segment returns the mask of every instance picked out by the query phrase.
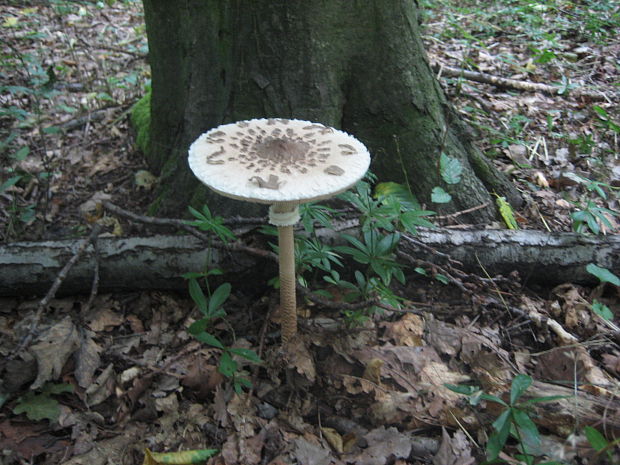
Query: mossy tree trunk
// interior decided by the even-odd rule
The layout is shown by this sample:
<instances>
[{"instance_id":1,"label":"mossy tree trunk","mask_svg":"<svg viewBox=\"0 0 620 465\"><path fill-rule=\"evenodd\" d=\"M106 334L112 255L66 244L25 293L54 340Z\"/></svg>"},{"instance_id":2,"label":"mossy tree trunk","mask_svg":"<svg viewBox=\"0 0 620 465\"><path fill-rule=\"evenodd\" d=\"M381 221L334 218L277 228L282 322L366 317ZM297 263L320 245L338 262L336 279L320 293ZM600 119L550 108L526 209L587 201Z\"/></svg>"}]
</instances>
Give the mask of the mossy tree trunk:
<instances>
[{"instance_id":1,"label":"mossy tree trunk","mask_svg":"<svg viewBox=\"0 0 620 465\"><path fill-rule=\"evenodd\" d=\"M429 67L420 36L416 0L187 0L180 2L165 0L144 0L152 73L152 98L149 160L153 169L161 173L160 194L156 207L165 212L177 212L189 203L205 201L220 214L251 213L250 207L208 192L198 184L187 168L186 157L188 146L199 134L222 123L259 117L297 118L320 122L352 133L368 146L373 156L371 169L383 181L407 182L421 201L428 202L433 186L441 186L454 196L449 209L463 209L489 202L489 207L476 212L474 220L488 220L495 214L490 192L506 195L511 202L519 202L516 190L471 144ZM460 159L465 169L462 182L448 187L441 179L438 164L440 152Z\"/></svg>"}]
</instances>

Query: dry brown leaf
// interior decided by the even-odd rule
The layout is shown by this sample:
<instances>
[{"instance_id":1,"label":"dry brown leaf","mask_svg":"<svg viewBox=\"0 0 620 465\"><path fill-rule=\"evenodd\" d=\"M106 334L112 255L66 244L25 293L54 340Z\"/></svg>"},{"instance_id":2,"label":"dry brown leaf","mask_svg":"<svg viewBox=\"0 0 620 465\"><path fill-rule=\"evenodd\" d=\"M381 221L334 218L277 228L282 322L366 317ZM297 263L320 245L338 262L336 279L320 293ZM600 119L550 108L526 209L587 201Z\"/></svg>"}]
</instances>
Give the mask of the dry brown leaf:
<instances>
[{"instance_id":1,"label":"dry brown leaf","mask_svg":"<svg viewBox=\"0 0 620 465\"><path fill-rule=\"evenodd\" d=\"M37 377L30 389L36 389L41 387L48 381L57 379L60 375L63 367L69 358L79 346L80 341L77 330L70 317L67 316L58 323L54 325L42 334L37 343L30 347L30 351L37 361L38 371Z\"/></svg>"},{"instance_id":2,"label":"dry brown leaf","mask_svg":"<svg viewBox=\"0 0 620 465\"><path fill-rule=\"evenodd\" d=\"M79 385L83 388L87 388L92 382L95 371L99 368L100 362L99 353L103 350L100 346L94 342L91 331L84 331L85 335L81 339L80 347L76 354L77 360L74 374Z\"/></svg>"},{"instance_id":3,"label":"dry brown leaf","mask_svg":"<svg viewBox=\"0 0 620 465\"><path fill-rule=\"evenodd\" d=\"M377 358L373 358L367 362L362 377L367 380L368 380L381 387L381 369L384 363L383 359Z\"/></svg>"},{"instance_id":4,"label":"dry brown leaf","mask_svg":"<svg viewBox=\"0 0 620 465\"><path fill-rule=\"evenodd\" d=\"M316 370L313 359L303 339L299 337L291 341L286 344L286 355L288 359L287 362L289 368L294 370L305 378L309 383L313 384L316 379Z\"/></svg>"},{"instance_id":5,"label":"dry brown leaf","mask_svg":"<svg viewBox=\"0 0 620 465\"><path fill-rule=\"evenodd\" d=\"M299 464L312 465L328 465L332 462L333 456L330 450L316 443L312 443L303 438L299 438L294 441L293 453Z\"/></svg>"},{"instance_id":6,"label":"dry brown leaf","mask_svg":"<svg viewBox=\"0 0 620 465\"><path fill-rule=\"evenodd\" d=\"M442 438L439 449L433 458L432 465L470 465L474 463L475 459L471 454L471 446L465 435L461 430L457 430L451 438L445 428L442 428Z\"/></svg>"},{"instance_id":7,"label":"dry brown leaf","mask_svg":"<svg viewBox=\"0 0 620 465\"><path fill-rule=\"evenodd\" d=\"M386 428L382 427L371 431L364 436L369 446L362 452L353 458L355 465L382 465L390 463L398 459L407 459L410 454L412 446L412 441L410 437L400 432L394 427Z\"/></svg>"},{"instance_id":8,"label":"dry brown leaf","mask_svg":"<svg viewBox=\"0 0 620 465\"><path fill-rule=\"evenodd\" d=\"M395 322L386 322L381 325L386 329L384 336L384 339L392 341L397 346L419 346L423 345L424 321L419 315L408 313Z\"/></svg>"},{"instance_id":9,"label":"dry brown leaf","mask_svg":"<svg viewBox=\"0 0 620 465\"><path fill-rule=\"evenodd\" d=\"M115 377L114 367L111 362L85 391L86 398L85 402L89 407L92 406L97 405L106 400L114 392L115 382Z\"/></svg>"},{"instance_id":10,"label":"dry brown leaf","mask_svg":"<svg viewBox=\"0 0 620 465\"><path fill-rule=\"evenodd\" d=\"M320 427L321 431L323 435L332 448L339 454L341 454L344 452L343 439L342 437L335 429L327 427Z\"/></svg>"},{"instance_id":11,"label":"dry brown leaf","mask_svg":"<svg viewBox=\"0 0 620 465\"><path fill-rule=\"evenodd\" d=\"M109 308L101 307L89 313L85 318L85 322L91 330L95 332L108 331L125 323L125 321L123 317Z\"/></svg>"}]
</instances>

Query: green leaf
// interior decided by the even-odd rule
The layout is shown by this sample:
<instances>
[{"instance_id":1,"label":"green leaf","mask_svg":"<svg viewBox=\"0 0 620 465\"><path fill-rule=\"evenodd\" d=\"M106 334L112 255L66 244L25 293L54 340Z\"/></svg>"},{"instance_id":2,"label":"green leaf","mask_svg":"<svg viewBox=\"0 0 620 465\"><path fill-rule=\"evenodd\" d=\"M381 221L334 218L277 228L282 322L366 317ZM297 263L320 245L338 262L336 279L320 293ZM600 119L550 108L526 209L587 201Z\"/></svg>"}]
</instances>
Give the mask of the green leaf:
<instances>
[{"instance_id":1,"label":"green leaf","mask_svg":"<svg viewBox=\"0 0 620 465\"><path fill-rule=\"evenodd\" d=\"M231 289L231 283L224 283L217 288L213 293L210 298L208 304L208 314L213 315L220 306L227 300L230 295Z\"/></svg>"},{"instance_id":2,"label":"green leaf","mask_svg":"<svg viewBox=\"0 0 620 465\"><path fill-rule=\"evenodd\" d=\"M378 199L391 196L395 197L400 203L404 210L420 210L421 208L420 204L415 196L410 191L406 185L393 182L383 182L377 184L374 191L374 197Z\"/></svg>"},{"instance_id":3,"label":"green leaf","mask_svg":"<svg viewBox=\"0 0 620 465\"><path fill-rule=\"evenodd\" d=\"M219 365L218 369L224 376L228 377L232 377L237 370L237 364L232 357L229 352L225 351L221 356Z\"/></svg>"},{"instance_id":4,"label":"green leaf","mask_svg":"<svg viewBox=\"0 0 620 465\"><path fill-rule=\"evenodd\" d=\"M612 321L614 317L613 312L605 305L595 299L594 300L591 307L594 312L595 313L602 318L607 321Z\"/></svg>"},{"instance_id":5,"label":"green leaf","mask_svg":"<svg viewBox=\"0 0 620 465\"><path fill-rule=\"evenodd\" d=\"M211 320L211 318L205 317L194 322L189 326L188 331L191 334L195 336L205 331L209 325Z\"/></svg>"},{"instance_id":6,"label":"green leaf","mask_svg":"<svg viewBox=\"0 0 620 465\"><path fill-rule=\"evenodd\" d=\"M590 426L585 426L584 431L587 439L590 444L595 450L600 452L607 447L609 443L605 438L599 431L594 428Z\"/></svg>"},{"instance_id":7,"label":"green leaf","mask_svg":"<svg viewBox=\"0 0 620 465\"><path fill-rule=\"evenodd\" d=\"M532 378L530 376L522 374L518 374L512 381L510 397L510 404L512 405L516 404L517 401L527 389L531 386L532 382Z\"/></svg>"},{"instance_id":8,"label":"green leaf","mask_svg":"<svg viewBox=\"0 0 620 465\"><path fill-rule=\"evenodd\" d=\"M28 393L24 396L19 398L18 403L13 410L14 415L18 415L22 413L26 414L27 418L33 421L38 421L46 419L55 422L58 418L60 414L59 402L47 395L41 394Z\"/></svg>"},{"instance_id":9,"label":"green leaf","mask_svg":"<svg viewBox=\"0 0 620 465\"><path fill-rule=\"evenodd\" d=\"M19 161L23 161L28 155L30 152L30 148L27 146L22 146L19 150L12 155L12 158Z\"/></svg>"},{"instance_id":10,"label":"green leaf","mask_svg":"<svg viewBox=\"0 0 620 465\"><path fill-rule=\"evenodd\" d=\"M217 449L207 449L183 451L166 453L158 453L152 452L147 448L145 452L145 457L143 465L166 465L170 464L175 465L191 465L205 462L207 460L219 452Z\"/></svg>"},{"instance_id":11,"label":"green leaf","mask_svg":"<svg viewBox=\"0 0 620 465\"><path fill-rule=\"evenodd\" d=\"M463 385L453 385L447 383L443 386L454 392L460 394L466 395L468 396L473 394L479 391L481 389L477 386Z\"/></svg>"},{"instance_id":12,"label":"green leaf","mask_svg":"<svg viewBox=\"0 0 620 465\"><path fill-rule=\"evenodd\" d=\"M440 156L440 173L443 180L448 184L456 184L460 182L461 178L460 178L463 171L463 167L461 163L458 159L448 156L442 152Z\"/></svg>"},{"instance_id":13,"label":"green leaf","mask_svg":"<svg viewBox=\"0 0 620 465\"><path fill-rule=\"evenodd\" d=\"M200 278L204 276L204 273L200 272L189 272L182 275L180 276L184 279L188 279L186 280L192 279L196 279Z\"/></svg>"},{"instance_id":14,"label":"green leaf","mask_svg":"<svg viewBox=\"0 0 620 465\"><path fill-rule=\"evenodd\" d=\"M220 349L225 350L225 348L221 341L217 338L209 333L204 332L194 335L194 337L199 341L212 346Z\"/></svg>"},{"instance_id":15,"label":"green leaf","mask_svg":"<svg viewBox=\"0 0 620 465\"><path fill-rule=\"evenodd\" d=\"M509 420L510 410L505 410L496 420L493 425L497 432L490 435L486 448L487 452L487 458L490 460L495 460L499 455L505 444L510 432L511 424Z\"/></svg>"},{"instance_id":16,"label":"green leaf","mask_svg":"<svg viewBox=\"0 0 620 465\"><path fill-rule=\"evenodd\" d=\"M437 186L432 189L431 196L431 202L441 204L450 202L452 199L451 195L448 193L442 188L438 186Z\"/></svg>"},{"instance_id":17,"label":"green leaf","mask_svg":"<svg viewBox=\"0 0 620 465\"><path fill-rule=\"evenodd\" d=\"M208 312L207 300L197 280L192 277L189 282L189 292L192 299L198 307L202 313L207 314Z\"/></svg>"},{"instance_id":18,"label":"green leaf","mask_svg":"<svg viewBox=\"0 0 620 465\"><path fill-rule=\"evenodd\" d=\"M508 407L508 404L505 402L500 398L496 396L484 393L481 395L481 399L498 403L504 406Z\"/></svg>"},{"instance_id":19,"label":"green leaf","mask_svg":"<svg viewBox=\"0 0 620 465\"><path fill-rule=\"evenodd\" d=\"M10 178L0 185L0 193L4 192L7 189L15 185L22 177L21 175L17 175Z\"/></svg>"},{"instance_id":20,"label":"green leaf","mask_svg":"<svg viewBox=\"0 0 620 465\"><path fill-rule=\"evenodd\" d=\"M595 276L603 283L608 282L617 286L620 286L620 279L610 271L608 269L600 267L593 263L591 263L586 266L586 271Z\"/></svg>"},{"instance_id":21,"label":"green leaf","mask_svg":"<svg viewBox=\"0 0 620 465\"><path fill-rule=\"evenodd\" d=\"M242 348L229 348L229 351L234 354L242 357L254 363L262 363L262 361L254 351L250 349Z\"/></svg>"},{"instance_id":22,"label":"green leaf","mask_svg":"<svg viewBox=\"0 0 620 465\"><path fill-rule=\"evenodd\" d=\"M550 402L557 400L565 399L570 397L571 396L566 396L556 395L554 396L545 396L533 398L526 401L521 404L525 404L524 405L537 403Z\"/></svg>"},{"instance_id":23,"label":"green leaf","mask_svg":"<svg viewBox=\"0 0 620 465\"><path fill-rule=\"evenodd\" d=\"M541 452L540 450L541 444L540 435L535 424L526 412L520 409L516 409L512 408L512 416L517 426L518 426L521 437L521 443L524 448L524 452L528 454L537 454Z\"/></svg>"},{"instance_id":24,"label":"green leaf","mask_svg":"<svg viewBox=\"0 0 620 465\"><path fill-rule=\"evenodd\" d=\"M609 118L609 116L605 109L597 105L595 105L591 108L599 115L600 118L604 120L608 120Z\"/></svg>"}]
</instances>

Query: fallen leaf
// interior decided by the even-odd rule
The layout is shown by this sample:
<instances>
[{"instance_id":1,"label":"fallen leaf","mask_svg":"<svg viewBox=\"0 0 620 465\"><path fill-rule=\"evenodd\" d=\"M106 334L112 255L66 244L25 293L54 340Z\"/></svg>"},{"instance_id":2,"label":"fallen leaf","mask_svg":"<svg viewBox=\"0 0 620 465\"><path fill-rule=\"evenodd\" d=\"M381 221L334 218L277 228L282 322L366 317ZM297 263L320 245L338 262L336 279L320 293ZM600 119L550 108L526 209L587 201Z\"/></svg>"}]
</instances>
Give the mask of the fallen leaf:
<instances>
[{"instance_id":1,"label":"fallen leaf","mask_svg":"<svg viewBox=\"0 0 620 465\"><path fill-rule=\"evenodd\" d=\"M113 392L115 384L115 374L113 365L111 362L85 391L86 397L86 404L90 407L99 404L107 399Z\"/></svg>"},{"instance_id":2,"label":"fallen leaf","mask_svg":"<svg viewBox=\"0 0 620 465\"><path fill-rule=\"evenodd\" d=\"M311 443L302 438L299 438L294 441L294 446L293 453L299 464L310 465L329 465L333 458L331 451L317 444Z\"/></svg>"},{"instance_id":3,"label":"fallen leaf","mask_svg":"<svg viewBox=\"0 0 620 465\"><path fill-rule=\"evenodd\" d=\"M442 440L439 448L432 461L433 465L469 465L475 462L475 458L471 454L471 447L465 435L461 430L457 430L451 438L445 428L442 427Z\"/></svg>"},{"instance_id":4,"label":"fallen leaf","mask_svg":"<svg viewBox=\"0 0 620 465\"><path fill-rule=\"evenodd\" d=\"M335 429L327 427L321 427L321 431L323 435L332 448L338 453L341 454L344 452L343 439L342 437Z\"/></svg>"},{"instance_id":5,"label":"fallen leaf","mask_svg":"<svg viewBox=\"0 0 620 465\"><path fill-rule=\"evenodd\" d=\"M66 317L50 328L42 334L37 343L30 347L30 351L37 361L38 371L37 377L30 389L38 389L48 381L57 379L60 375L63 367L69 358L79 346L79 338L77 330L70 317Z\"/></svg>"},{"instance_id":6,"label":"fallen leaf","mask_svg":"<svg viewBox=\"0 0 620 465\"><path fill-rule=\"evenodd\" d=\"M353 459L356 465L382 465L390 463L397 459L407 459L410 454L412 446L412 441L410 437L400 432L394 427L386 428L382 427L371 431L364 436L368 444L367 448Z\"/></svg>"}]
</instances>

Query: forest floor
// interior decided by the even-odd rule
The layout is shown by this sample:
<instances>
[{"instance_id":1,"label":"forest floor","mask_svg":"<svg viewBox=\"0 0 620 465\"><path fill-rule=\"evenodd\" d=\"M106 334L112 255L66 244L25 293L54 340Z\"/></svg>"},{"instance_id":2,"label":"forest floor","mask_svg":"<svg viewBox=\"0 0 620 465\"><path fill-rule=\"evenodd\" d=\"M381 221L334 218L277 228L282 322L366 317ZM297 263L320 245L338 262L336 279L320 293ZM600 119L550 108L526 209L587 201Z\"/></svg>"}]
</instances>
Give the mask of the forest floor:
<instances>
[{"instance_id":1,"label":"forest floor","mask_svg":"<svg viewBox=\"0 0 620 465\"><path fill-rule=\"evenodd\" d=\"M341 304L337 289L330 288L335 309L304 299L299 338L281 348L277 325L268 324L278 294L267 283L249 288L224 273L233 290L211 293L212 306L226 308L227 318L216 319L211 332L224 342L225 350L197 342L188 329L199 318L200 296L156 291L112 294L65 296L40 305L40 296L0 298L0 464L80 464L199 463L200 453L145 458L145 451L171 452L216 450L208 464L399 464L467 465L484 462L485 454L497 454L506 463L620 464L620 289L612 270L597 270L601 284L593 288L569 282L551 288L523 286L516 275L509 279L463 272L447 284L420 271L405 270L406 284L394 286L400 306L370 313ZM620 179L620 10L614 1L524 1L469 2L424 0L424 36L431 64L483 150L520 187L527 202L515 215L519 228L565 233L579 226L584 234L617 234ZM144 216L157 178L149 173L129 121L131 107L144 93L149 77L143 12L138 1L54 2L1 2L0 102L0 242L85 238L102 213L98 206L104 199ZM126 236L156 231L108 212L108 233ZM511 79L498 86L464 71ZM251 389L241 390L242 378L252 382ZM257 352L264 362L249 362Z\"/></svg>"}]
</instances>

